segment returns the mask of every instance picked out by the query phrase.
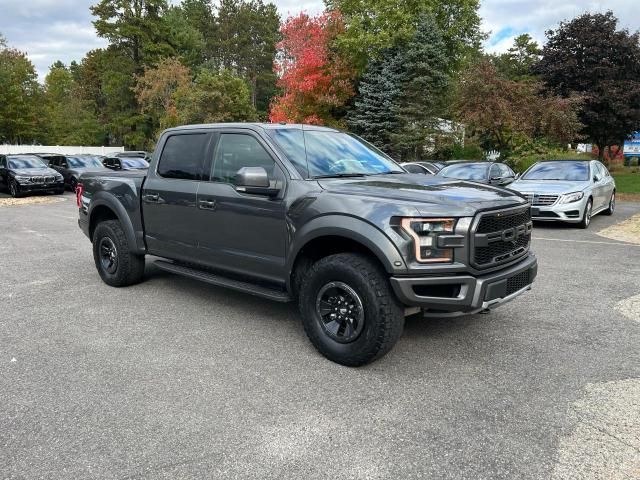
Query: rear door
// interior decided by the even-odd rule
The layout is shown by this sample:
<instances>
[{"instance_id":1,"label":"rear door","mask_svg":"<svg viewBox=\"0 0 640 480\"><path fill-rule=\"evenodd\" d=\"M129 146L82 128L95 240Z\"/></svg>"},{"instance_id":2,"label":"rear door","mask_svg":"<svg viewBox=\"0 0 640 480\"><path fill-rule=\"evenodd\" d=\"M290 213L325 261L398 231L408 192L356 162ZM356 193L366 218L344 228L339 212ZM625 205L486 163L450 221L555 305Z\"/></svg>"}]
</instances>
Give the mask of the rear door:
<instances>
[{"instance_id":1,"label":"rear door","mask_svg":"<svg viewBox=\"0 0 640 480\"><path fill-rule=\"evenodd\" d=\"M613 178L610 174L606 166L599 162L597 162L599 166L602 173L603 193L604 196L603 201L603 207L608 207L612 195L615 187L615 183Z\"/></svg>"},{"instance_id":2,"label":"rear door","mask_svg":"<svg viewBox=\"0 0 640 480\"><path fill-rule=\"evenodd\" d=\"M182 132L178 131L165 137L159 147L160 151L158 159L153 170L150 169L141 191L145 238L150 254L178 260L191 261L197 257L197 233L199 228L196 204L198 187L202 177L204 161L209 152L212 135L207 131L188 131Z\"/></svg>"},{"instance_id":3,"label":"rear door","mask_svg":"<svg viewBox=\"0 0 640 480\"><path fill-rule=\"evenodd\" d=\"M198 191L198 214L200 259L213 267L278 283L285 278L285 257L287 237L283 196L286 187L285 170L278 163L268 145L253 131L246 129L228 129L219 131L207 181L202 182ZM235 173L243 167L264 167L271 180L277 180L282 187L279 196L273 197L236 191Z\"/></svg>"},{"instance_id":4,"label":"rear door","mask_svg":"<svg viewBox=\"0 0 640 480\"><path fill-rule=\"evenodd\" d=\"M595 161L592 164L592 174L594 186L593 192L594 202L593 209L596 210L602 208L606 201L607 191L607 182L605 174L604 169L599 162Z\"/></svg>"}]
</instances>

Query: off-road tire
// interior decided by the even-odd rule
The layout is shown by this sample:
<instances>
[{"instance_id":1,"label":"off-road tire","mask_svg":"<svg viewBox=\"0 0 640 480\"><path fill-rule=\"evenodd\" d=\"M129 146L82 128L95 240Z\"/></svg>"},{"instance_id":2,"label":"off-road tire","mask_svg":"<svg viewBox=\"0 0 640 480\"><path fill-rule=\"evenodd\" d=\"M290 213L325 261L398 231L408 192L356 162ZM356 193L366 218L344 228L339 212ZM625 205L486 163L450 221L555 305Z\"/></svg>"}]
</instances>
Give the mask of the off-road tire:
<instances>
[{"instance_id":1,"label":"off-road tire","mask_svg":"<svg viewBox=\"0 0 640 480\"><path fill-rule=\"evenodd\" d=\"M103 281L110 286L119 287L128 286L140 282L144 274L145 262L144 256L132 253L129 247L124 230L122 228L119 221L115 220L108 220L98 224L93 235L93 254L96 267ZM108 271L101 260L101 242L106 236L115 247L117 260L115 271L111 272Z\"/></svg>"},{"instance_id":2,"label":"off-road tire","mask_svg":"<svg viewBox=\"0 0 640 480\"><path fill-rule=\"evenodd\" d=\"M616 194L615 190L614 190L610 199L609 205L607 209L603 211L603 214L609 216L613 214L615 210L616 202Z\"/></svg>"},{"instance_id":3,"label":"off-road tire","mask_svg":"<svg viewBox=\"0 0 640 480\"><path fill-rule=\"evenodd\" d=\"M402 334L404 323L404 309L393 293L387 275L377 263L365 255L352 253L341 253L326 257L314 263L309 272L304 276L299 294L299 305L305 332L317 350L330 360L346 366L361 366L380 358L390 351ZM340 343L329 336L323 327L316 305L318 295L322 288L330 282L342 282L352 288L361 300L364 312L364 325L358 337L349 343Z\"/></svg>"},{"instance_id":4,"label":"off-road tire","mask_svg":"<svg viewBox=\"0 0 640 480\"><path fill-rule=\"evenodd\" d=\"M584 211L582 220L578 223L578 227L582 229L586 229L590 226L591 221L593 202L591 198L588 201Z\"/></svg>"}]
</instances>

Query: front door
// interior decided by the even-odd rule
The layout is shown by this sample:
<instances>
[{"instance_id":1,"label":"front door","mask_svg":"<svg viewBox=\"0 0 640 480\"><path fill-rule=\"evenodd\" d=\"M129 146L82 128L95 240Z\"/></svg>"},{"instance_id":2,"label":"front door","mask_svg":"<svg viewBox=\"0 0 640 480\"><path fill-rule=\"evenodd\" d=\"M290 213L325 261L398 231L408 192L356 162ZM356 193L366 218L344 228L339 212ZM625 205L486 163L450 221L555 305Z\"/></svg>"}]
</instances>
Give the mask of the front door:
<instances>
[{"instance_id":1,"label":"front door","mask_svg":"<svg viewBox=\"0 0 640 480\"><path fill-rule=\"evenodd\" d=\"M145 228L145 239L150 253L155 255L183 261L194 261L197 257L197 238L199 229L196 202L198 186L202 177L203 165L209 149L212 133L200 132L178 133L168 136L165 141L155 170L150 170L141 191L143 220Z\"/></svg>"},{"instance_id":2,"label":"front door","mask_svg":"<svg viewBox=\"0 0 640 480\"><path fill-rule=\"evenodd\" d=\"M203 181L198 189L199 247L202 260L211 266L245 276L250 276L274 282L282 281L285 277L286 228L284 203L282 197L286 185L284 171L274 159L267 145L255 134L247 130L227 130L219 134L210 169L208 181ZM264 167L270 179L278 181L282 187L280 195L274 197L238 192L235 187L235 173L243 167Z\"/></svg>"}]
</instances>

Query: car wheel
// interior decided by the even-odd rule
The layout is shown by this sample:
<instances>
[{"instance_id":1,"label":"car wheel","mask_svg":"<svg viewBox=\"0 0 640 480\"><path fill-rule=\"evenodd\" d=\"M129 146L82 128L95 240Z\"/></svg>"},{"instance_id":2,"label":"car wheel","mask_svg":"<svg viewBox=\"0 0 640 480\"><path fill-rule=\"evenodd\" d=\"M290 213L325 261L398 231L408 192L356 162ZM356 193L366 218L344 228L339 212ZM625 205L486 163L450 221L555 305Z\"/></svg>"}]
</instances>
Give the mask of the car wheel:
<instances>
[{"instance_id":1,"label":"car wheel","mask_svg":"<svg viewBox=\"0 0 640 480\"><path fill-rule=\"evenodd\" d=\"M616 192L614 191L613 190L610 200L608 208L603 212L606 215L611 215L614 213L616 205Z\"/></svg>"},{"instance_id":2,"label":"car wheel","mask_svg":"<svg viewBox=\"0 0 640 480\"><path fill-rule=\"evenodd\" d=\"M77 186L78 182L76 178L72 177L70 180L70 188L71 192L75 193L76 191Z\"/></svg>"},{"instance_id":3,"label":"car wheel","mask_svg":"<svg viewBox=\"0 0 640 480\"><path fill-rule=\"evenodd\" d=\"M21 193L20 192L20 188L16 181L12 179L9 183L9 192L12 197L16 198L20 197Z\"/></svg>"},{"instance_id":4,"label":"car wheel","mask_svg":"<svg viewBox=\"0 0 640 480\"><path fill-rule=\"evenodd\" d=\"M101 223L96 227L93 237L93 254L96 267L103 281L109 285L116 287L128 286L139 282L143 278L145 263L144 256L135 254L131 252L123 229L118 220L110 220Z\"/></svg>"},{"instance_id":5,"label":"car wheel","mask_svg":"<svg viewBox=\"0 0 640 480\"><path fill-rule=\"evenodd\" d=\"M583 229L587 229L589 226L591 222L592 214L592 201L593 200L589 199L585 208L581 222L579 223L579 227Z\"/></svg>"},{"instance_id":6,"label":"car wheel","mask_svg":"<svg viewBox=\"0 0 640 480\"><path fill-rule=\"evenodd\" d=\"M403 308L394 295L385 272L376 263L366 256L358 254L343 253L325 257L314 264L303 280L299 296L299 305L305 332L317 350L330 360L346 366L361 366L381 357L389 351L401 336L404 324L404 313Z\"/></svg>"}]
</instances>

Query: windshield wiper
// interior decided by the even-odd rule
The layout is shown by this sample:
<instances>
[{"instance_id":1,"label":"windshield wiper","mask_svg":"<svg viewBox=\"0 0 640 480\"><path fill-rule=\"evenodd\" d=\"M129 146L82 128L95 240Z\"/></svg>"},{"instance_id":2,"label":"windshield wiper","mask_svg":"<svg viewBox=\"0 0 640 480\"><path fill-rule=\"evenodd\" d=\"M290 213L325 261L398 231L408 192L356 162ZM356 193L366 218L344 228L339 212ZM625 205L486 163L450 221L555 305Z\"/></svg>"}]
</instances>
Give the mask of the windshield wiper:
<instances>
[{"instance_id":1,"label":"windshield wiper","mask_svg":"<svg viewBox=\"0 0 640 480\"><path fill-rule=\"evenodd\" d=\"M365 177L366 175L367 174L359 173L337 173L333 174L319 175L311 177L312 179L333 178L338 178L359 177Z\"/></svg>"}]
</instances>

